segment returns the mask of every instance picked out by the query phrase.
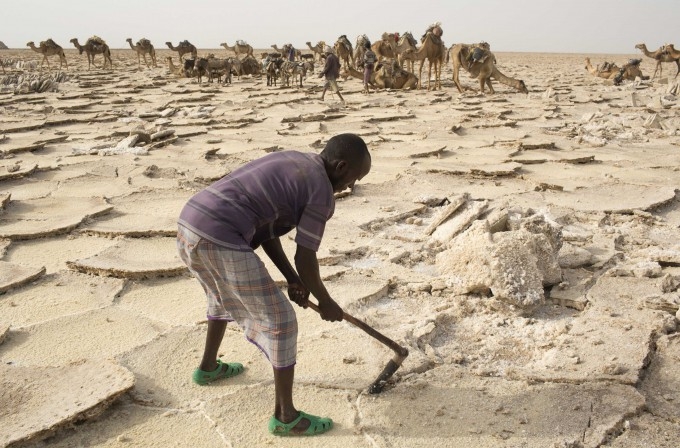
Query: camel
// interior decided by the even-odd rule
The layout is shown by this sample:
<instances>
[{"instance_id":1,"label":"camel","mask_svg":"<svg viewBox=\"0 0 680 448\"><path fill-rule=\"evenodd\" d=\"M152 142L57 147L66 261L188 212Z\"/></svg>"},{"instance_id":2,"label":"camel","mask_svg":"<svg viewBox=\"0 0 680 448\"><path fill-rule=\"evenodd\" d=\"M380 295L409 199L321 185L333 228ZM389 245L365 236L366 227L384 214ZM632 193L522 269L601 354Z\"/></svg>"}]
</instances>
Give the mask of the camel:
<instances>
[{"instance_id":1,"label":"camel","mask_svg":"<svg viewBox=\"0 0 680 448\"><path fill-rule=\"evenodd\" d=\"M624 80L635 80L637 76L643 79L649 79L649 77L643 75L639 67L642 59L632 59L622 67L619 67L614 63L605 62L601 65L597 67L593 67L591 64L590 58L585 58L586 66L585 65L586 70L594 76L606 79L613 80L615 85L619 85Z\"/></svg>"},{"instance_id":2,"label":"camel","mask_svg":"<svg viewBox=\"0 0 680 448\"><path fill-rule=\"evenodd\" d=\"M669 44L664 45L663 50L671 56L672 57L677 59L675 60L680 60L680 51L679 51L674 48L674 44L669 43ZM676 76L677 78L677 73Z\"/></svg>"},{"instance_id":3,"label":"camel","mask_svg":"<svg viewBox=\"0 0 680 448\"><path fill-rule=\"evenodd\" d=\"M345 66L350 66L352 63L353 49L351 43L345 35L341 35L338 39L334 45L335 51L339 59L343 62Z\"/></svg>"},{"instance_id":4,"label":"camel","mask_svg":"<svg viewBox=\"0 0 680 448\"><path fill-rule=\"evenodd\" d=\"M182 62L184 54L191 54L192 59L197 59L197 51L196 47L187 40L183 40L185 41L180 42L177 47L174 47L171 42L164 43L172 50L178 52L180 62Z\"/></svg>"},{"instance_id":5,"label":"camel","mask_svg":"<svg viewBox=\"0 0 680 448\"><path fill-rule=\"evenodd\" d=\"M241 53L245 55L253 57L253 50L252 46L243 41L236 41L235 46L230 46L226 43L221 43L220 46L224 47L228 51L233 50L237 59Z\"/></svg>"},{"instance_id":6,"label":"camel","mask_svg":"<svg viewBox=\"0 0 680 448\"><path fill-rule=\"evenodd\" d=\"M92 36L86 41L85 45L81 46L76 38L71 39L70 42L79 50L79 54L86 53L88 60L88 71L93 64L96 67L94 60L96 54L102 54L104 58L104 62L102 68L106 68L107 59L111 69L112 67L112 63L110 50L105 41L97 36Z\"/></svg>"},{"instance_id":7,"label":"camel","mask_svg":"<svg viewBox=\"0 0 680 448\"><path fill-rule=\"evenodd\" d=\"M43 58L41 62L41 71L43 66L44 62L48 62L48 70L52 69L51 68L49 63L48 56L58 55L60 59L60 70L62 65L66 65L66 69L68 69L67 61L62 47L57 44L50 38L45 41L41 41L39 47L36 47L33 41L27 43L26 45L35 51L43 55ZM4 65L3 68L4 71Z\"/></svg>"},{"instance_id":8,"label":"camel","mask_svg":"<svg viewBox=\"0 0 680 448\"><path fill-rule=\"evenodd\" d=\"M278 44L271 45L271 49L272 48L277 52L278 52L282 54L284 59L289 60L289 54L291 49L293 49L294 53L293 61L294 60L300 60L302 55L301 56L301 51L296 49L292 46L293 45L289 43L283 45L283 48L279 49L277 45Z\"/></svg>"},{"instance_id":9,"label":"camel","mask_svg":"<svg viewBox=\"0 0 680 448\"><path fill-rule=\"evenodd\" d=\"M421 61L419 72L419 83L418 88L421 88L422 71L426 58L428 62L428 85L427 89L431 90L431 78L432 70L434 67L435 77L435 82L434 89L441 88L441 67L443 64L445 53L446 53L441 38L437 36L434 32L428 31L426 34L421 47L415 53L415 57Z\"/></svg>"},{"instance_id":10,"label":"camel","mask_svg":"<svg viewBox=\"0 0 680 448\"><path fill-rule=\"evenodd\" d=\"M659 72L659 77L663 76L662 75L662 62L675 62L677 66L678 70L675 75L676 79L680 70L680 54L679 57L675 57L670 53L664 50L665 47L662 47L657 50L653 52L649 52L647 48L645 43L641 43L634 46L636 49L640 49L646 56L656 60L657 64L653 75L651 79L655 78L657 71Z\"/></svg>"},{"instance_id":11,"label":"camel","mask_svg":"<svg viewBox=\"0 0 680 448\"><path fill-rule=\"evenodd\" d=\"M397 58L396 43L394 38L394 34L390 33L383 33L381 40L376 42L371 45L371 48L376 55L379 61L382 59L393 59Z\"/></svg>"},{"instance_id":12,"label":"camel","mask_svg":"<svg viewBox=\"0 0 680 448\"><path fill-rule=\"evenodd\" d=\"M138 67L141 67L141 57L143 57L147 66L150 67L146 57L147 52L150 56L153 67L157 67L155 50L154 47L148 39L144 38L140 39L137 43L133 45L131 37L126 39L132 49L137 53L138 59Z\"/></svg>"},{"instance_id":13,"label":"camel","mask_svg":"<svg viewBox=\"0 0 680 448\"><path fill-rule=\"evenodd\" d=\"M315 46L311 46L311 42L306 42L306 44L310 49L311 50L314 57L314 61L315 60L317 55L318 57L319 62L322 58L323 56L323 51L325 46L325 42L323 41L319 41Z\"/></svg>"},{"instance_id":14,"label":"camel","mask_svg":"<svg viewBox=\"0 0 680 448\"><path fill-rule=\"evenodd\" d=\"M484 93L484 85L487 85L491 94L495 93L491 81L492 77L501 83L515 88L521 92L527 94L528 90L522 80L517 80L501 73L496 66L496 60L494 54L489 51L489 45L485 43L471 45L459 44L452 46L450 52L453 68L453 80L460 93L462 93L462 88L460 84L458 74L461 66L473 76L479 80L481 93Z\"/></svg>"},{"instance_id":15,"label":"camel","mask_svg":"<svg viewBox=\"0 0 680 448\"><path fill-rule=\"evenodd\" d=\"M357 67L363 67L363 59L366 48L366 42L370 45L370 41L366 35L366 33L357 37L356 44L353 57L354 57L354 65Z\"/></svg>"},{"instance_id":16,"label":"camel","mask_svg":"<svg viewBox=\"0 0 680 448\"><path fill-rule=\"evenodd\" d=\"M414 70L414 63L412 58L404 58L403 56L404 52L410 51L411 54L415 54L417 50L417 42L410 32L407 31L400 37L396 45L396 50L400 66L403 68L404 60L409 62L410 71L413 72Z\"/></svg>"},{"instance_id":17,"label":"camel","mask_svg":"<svg viewBox=\"0 0 680 448\"><path fill-rule=\"evenodd\" d=\"M375 88L386 88L406 90L416 88L418 84L418 78L412 73L400 68L396 60L391 60L377 65L376 69L372 72L369 84ZM340 75L345 80L351 76L363 81L363 72L349 66L342 69Z\"/></svg>"}]
</instances>

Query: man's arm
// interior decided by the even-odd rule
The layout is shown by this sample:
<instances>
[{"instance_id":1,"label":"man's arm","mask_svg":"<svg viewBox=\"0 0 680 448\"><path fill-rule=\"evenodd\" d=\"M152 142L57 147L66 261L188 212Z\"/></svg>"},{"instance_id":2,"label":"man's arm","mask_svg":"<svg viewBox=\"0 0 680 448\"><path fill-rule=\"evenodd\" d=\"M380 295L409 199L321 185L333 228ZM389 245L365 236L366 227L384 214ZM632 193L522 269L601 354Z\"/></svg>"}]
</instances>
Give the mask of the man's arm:
<instances>
[{"instance_id":1,"label":"man's arm","mask_svg":"<svg viewBox=\"0 0 680 448\"><path fill-rule=\"evenodd\" d=\"M320 277L318 261L316 256L316 252L298 244L295 256L295 263L301 280L304 285L318 301L322 319L330 321L341 321L343 318L343 312L339 305L333 300L327 291Z\"/></svg>"},{"instance_id":2,"label":"man's arm","mask_svg":"<svg viewBox=\"0 0 680 448\"><path fill-rule=\"evenodd\" d=\"M279 238L275 238L270 240L264 241L261 245L265 252L285 278L288 284L288 295L290 300L303 307L307 307L309 292L305 287L298 274L292 266L284 252Z\"/></svg>"},{"instance_id":3,"label":"man's arm","mask_svg":"<svg viewBox=\"0 0 680 448\"><path fill-rule=\"evenodd\" d=\"M288 283L295 283L301 281L297 273L290 263L283 249L279 237L262 242L261 246L267 255L285 278Z\"/></svg>"}]
</instances>

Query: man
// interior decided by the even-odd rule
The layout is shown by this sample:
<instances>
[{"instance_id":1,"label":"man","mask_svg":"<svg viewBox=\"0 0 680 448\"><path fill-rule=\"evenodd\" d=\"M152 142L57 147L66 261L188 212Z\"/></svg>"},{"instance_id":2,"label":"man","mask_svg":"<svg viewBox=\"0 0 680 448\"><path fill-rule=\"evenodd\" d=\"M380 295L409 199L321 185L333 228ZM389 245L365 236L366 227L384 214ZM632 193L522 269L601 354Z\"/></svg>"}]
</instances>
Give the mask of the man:
<instances>
[{"instance_id":1,"label":"man","mask_svg":"<svg viewBox=\"0 0 680 448\"><path fill-rule=\"evenodd\" d=\"M235 321L243 328L245 337L263 352L273 366L275 393L275 411L269 422L269 431L276 435L316 435L332 428L332 420L304 413L294 407L292 395L298 325L292 306L274 282L254 250L260 246L287 280L289 299L306 309L310 292L317 299L322 319L333 322L343 320L343 311L328 293L320 277L316 255L327 221L334 213L334 193L351 188L371 170L371 158L364 141L355 134L341 134L330 138L321 154L286 151L273 153L244 165L192 197L184 207L179 217L177 244L180 256L204 289L208 302L208 328L202 361L193 376L194 382L201 385L240 374L243 370L242 364L222 362L216 358L228 321ZM284 254L279 237L296 228L295 269Z\"/></svg>"},{"instance_id":2,"label":"man","mask_svg":"<svg viewBox=\"0 0 680 448\"><path fill-rule=\"evenodd\" d=\"M340 92L336 81L339 76L340 66L340 62L338 57L334 53L330 46L326 46L324 52L326 56L326 60L324 68L320 74L319 77L325 76L326 82L320 99L323 101L327 90L330 87L338 96L343 103L346 103Z\"/></svg>"},{"instance_id":3,"label":"man","mask_svg":"<svg viewBox=\"0 0 680 448\"><path fill-rule=\"evenodd\" d=\"M372 51L371 47L370 42L365 42L365 49L363 61L364 63L364 75L363 79L364 87L364 93L370 93L369 85L374 68L374 65L377 59L376 54Z\"/></svg>"}]
</instances>

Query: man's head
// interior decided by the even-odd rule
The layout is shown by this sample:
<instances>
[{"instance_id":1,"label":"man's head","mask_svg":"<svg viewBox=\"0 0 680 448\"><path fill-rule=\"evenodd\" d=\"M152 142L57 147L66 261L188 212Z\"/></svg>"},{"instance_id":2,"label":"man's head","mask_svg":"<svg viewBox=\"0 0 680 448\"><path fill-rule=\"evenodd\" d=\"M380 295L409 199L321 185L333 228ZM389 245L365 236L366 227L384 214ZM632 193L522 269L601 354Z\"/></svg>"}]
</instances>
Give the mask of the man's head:
<instances>
[{"instance_id":1,"label":"man's head","mask_svg":"<svg viewBox=\"0 0 680 448\"><path fill-rule=\"evenodd\" d=\"M327 143L320 155L324 162L326 172L335 192L339 192L349 188L353 188L356 181L361 179L370 172L371 164L371 157L366 145L362 138L357 135L349 133L335 135Z\"/></svg>"}]
</instances>

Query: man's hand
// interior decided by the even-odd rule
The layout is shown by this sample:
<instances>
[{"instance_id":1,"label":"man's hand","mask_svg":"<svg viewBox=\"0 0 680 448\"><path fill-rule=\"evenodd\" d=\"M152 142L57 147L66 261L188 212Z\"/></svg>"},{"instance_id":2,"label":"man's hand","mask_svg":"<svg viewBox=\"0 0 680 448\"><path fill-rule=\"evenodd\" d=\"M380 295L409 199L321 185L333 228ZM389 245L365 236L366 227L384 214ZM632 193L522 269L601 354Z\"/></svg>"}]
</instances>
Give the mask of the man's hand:
<instances>
[{"instance_id":1,"label":"man's hand","mask_svg":"<svg viewBox=\"0 0 680 448\"><path fill-rule=\"evenodd\" d=\"M308 300L310 293L301 283L295 282L297 283L288 283L288 293L289 299L298 305L304 308L307 308Z\"/></svg>"},{"instance_id":2,"label":"man's hand","mask_svg":"<svg viewBox=\"0 0 680 448\"><path fill-rule=\"evenodd\" d=\"M324 320L332 322L339 321L343 321L343 310L336 302L331 299L319 303L320 316Z\"/></svg>"}]
</instances>

